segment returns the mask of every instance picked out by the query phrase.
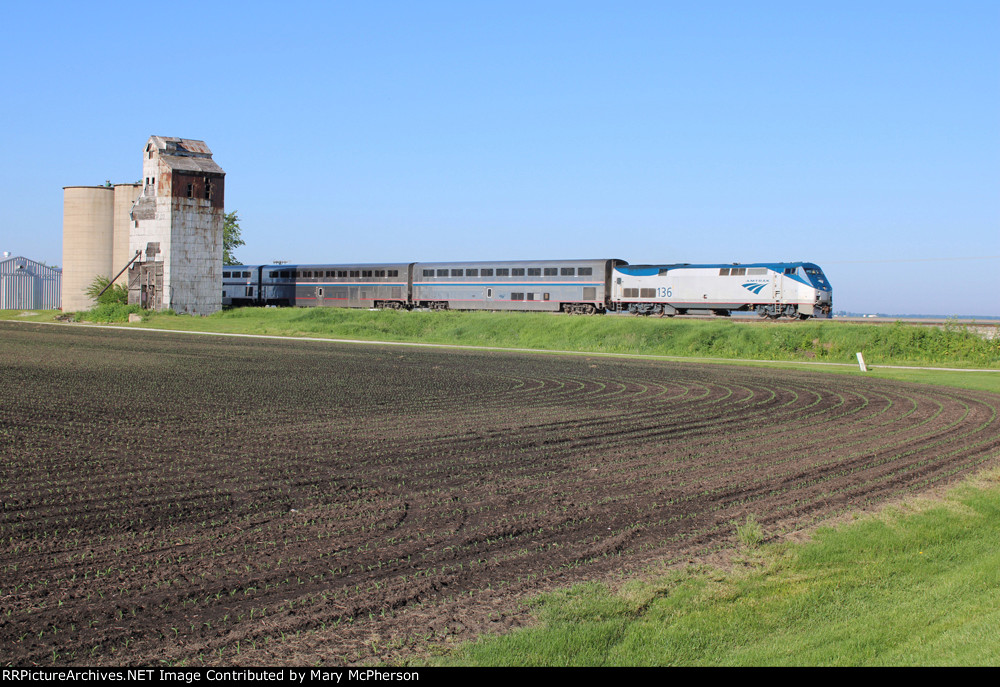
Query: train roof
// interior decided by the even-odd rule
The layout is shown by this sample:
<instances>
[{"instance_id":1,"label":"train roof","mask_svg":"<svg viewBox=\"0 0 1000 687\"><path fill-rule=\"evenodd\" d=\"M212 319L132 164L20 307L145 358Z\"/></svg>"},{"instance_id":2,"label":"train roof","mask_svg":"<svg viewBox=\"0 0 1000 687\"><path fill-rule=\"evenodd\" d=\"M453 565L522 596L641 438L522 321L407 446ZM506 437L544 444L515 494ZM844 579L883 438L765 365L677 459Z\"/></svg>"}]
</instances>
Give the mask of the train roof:
<instances>
[{"instance_id":1,"label":"train roof","mask_svg":"<svg viewBox=\"0 0 1000 687\"><path fill-rule=\"evenodd\" d=\"M662 264L625 265L615 268L629 275L640 276L654 274L663 269L676 269L680 268L693 269L750 268L761 267L779 271L793 267L801 267L815 269L822 271L820 267L813 262L793 262L725 263L698 264L684 263Z\"/></svg>"},{"instance_id":2,"label":"train roof","mask_svg":"<svg viewBox=\"0 0 1000 687\"><path fill-rule=\"evenodd\" d=\"M465 261L431 262L419 262L414 264L422 266L458 267L467 265L476 266L508 266L512 265L523 266L568 265L590 265L611 262L615 264L628 265L627 261L614 258L597 258L593 259L554 259L546 260L542 259L526 260L487 260Z\"/></svg>"},{"instance_id":3,"label":"train roof","mask_svg":"<svg viewBox=\"0 0 1000 687\"><path fill-rule=\"evenodd\" d=\"M397 268L405 268L411 265L442 267L481 266L511 266L588 265L602 264L610 262L615 265L628 265L627 261L614 258L599 258L597 259L566 259L544 260L488 260L466 261L402 262L356 263L297 263L254 265L225 265L224 269L229 270L258 268L287 270L296 269L342 269Z\"/></svg>"},{"instance_id":4,"label":"train roof","mask_svg":"<svg viewBox=\"0 0 1000 687\"><path fill-rule=\"evenodd\" d=\"M272 270L309 269L343 269L341 268L354 269L381 268L390 267L394 268L399 267L405 268L413 263L407 262L383 262L379 263L312 263L308 264L302 263L271 264L257 265L227 265L222 268L227 270L236 269L250 269L263 268Z\"/></svg>"}]
</instances>

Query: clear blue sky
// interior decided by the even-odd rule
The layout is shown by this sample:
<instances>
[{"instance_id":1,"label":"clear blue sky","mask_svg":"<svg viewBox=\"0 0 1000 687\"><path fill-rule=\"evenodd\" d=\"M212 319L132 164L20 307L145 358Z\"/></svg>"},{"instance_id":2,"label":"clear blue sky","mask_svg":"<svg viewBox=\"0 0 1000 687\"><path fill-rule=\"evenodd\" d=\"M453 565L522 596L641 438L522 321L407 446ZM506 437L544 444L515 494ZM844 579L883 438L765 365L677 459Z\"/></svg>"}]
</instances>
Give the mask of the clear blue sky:
<instances>
[{"instance_id":1,"label":"clear blue sky","mask_svg":"<svg viewBox=\"0 0 1000 687\"><path fill-rule=\"evenodd\" d=\"M366 2L7 3L0 32L4 87L0 107L4 144L0 201L0 250L61 264L62 186L139 180L143 145L150 134L205 139L226 172L226 207L239 212L246 245L236 255L246 263L612 257L636 263L810 260L824 267L834 287L836 309L898 313L1000 315L1000 1L824 2L606 1Z\"/></svg>"}]
</instances>

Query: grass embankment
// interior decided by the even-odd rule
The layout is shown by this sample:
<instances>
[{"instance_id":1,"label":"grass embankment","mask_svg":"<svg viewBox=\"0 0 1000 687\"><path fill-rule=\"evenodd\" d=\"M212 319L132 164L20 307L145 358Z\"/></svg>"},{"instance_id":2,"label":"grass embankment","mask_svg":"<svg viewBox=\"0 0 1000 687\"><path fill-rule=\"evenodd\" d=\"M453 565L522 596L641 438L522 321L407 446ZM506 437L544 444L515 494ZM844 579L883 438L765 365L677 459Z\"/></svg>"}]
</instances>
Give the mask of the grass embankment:
<instances>
[{"instance_id":1,"label":"grass embankment","mask_svg":"<svg viewBox=\"0 0 1000 687\"><path fill-rule=\"evenodd\" d=\"M908 511L893 509L842 527L821 529L805 544L773 544L748 551L731 571L702 568L671 573L652 581L631 582L614 591L594 583L544 597L535 603L540 620L537 626L460 647L441 661L451 664L476 665L1000 665L1000 474L996 472L953 490L944 501L909 502Z\"/></svg>"},{"instance_id":2,"label":"grass embankment","mask_svg":"<svg viewBox=\"0 0 1000 687\"><path fill-rule=\"evenodd\" d=\"M149 314L143 324L135 326L218 332L281 335L587 352L760 360L856 363L856 352L861 351L870 365L923 365L1000 368L1000 339L987 340L959 325L939 327L906 324L876 325L815 320L795 323L746 322L645 318L619 316L577 317L539 313L380 312L326 308L241 308L221 312L209 317L181 317L170 314ZM125 321L130 310L121 305L114 310L106 306L87 313L79 313L76 318L96 322Z\"/></svg>"}]
</instances>

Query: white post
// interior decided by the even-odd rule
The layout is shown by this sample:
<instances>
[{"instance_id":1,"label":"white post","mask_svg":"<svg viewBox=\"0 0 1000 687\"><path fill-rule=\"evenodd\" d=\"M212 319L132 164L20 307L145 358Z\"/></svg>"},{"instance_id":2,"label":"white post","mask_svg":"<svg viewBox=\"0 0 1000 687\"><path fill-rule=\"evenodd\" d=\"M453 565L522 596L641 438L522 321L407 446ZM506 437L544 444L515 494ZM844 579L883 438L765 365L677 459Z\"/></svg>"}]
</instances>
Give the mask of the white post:
<instances>
[{"instance_id":1,"label":"white post","mask_svg":"<svg viewBox=\"0 0 1000 687\"><path fill-rule=\"evenodd\" d=\"M861 352L857 352L857 358L860 370L863 372L867 372L868 371Z\"/></svg>"}]
</instances>

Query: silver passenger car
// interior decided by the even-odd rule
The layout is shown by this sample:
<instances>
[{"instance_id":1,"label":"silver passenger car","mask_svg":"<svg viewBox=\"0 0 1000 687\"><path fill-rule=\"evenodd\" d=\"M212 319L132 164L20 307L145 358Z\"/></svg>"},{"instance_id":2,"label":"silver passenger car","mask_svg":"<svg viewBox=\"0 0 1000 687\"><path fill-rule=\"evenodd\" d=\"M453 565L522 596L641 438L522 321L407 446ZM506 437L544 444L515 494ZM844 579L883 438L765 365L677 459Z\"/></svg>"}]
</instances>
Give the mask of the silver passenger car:
<instances>
[{"instance_id":1,"label":"silver passenger car","mask_svg":"<svg viewBox=\"0 0 1000 687\"><path fill-rule=\"evenodd\" d=\"M291 305L307 306L404 309L409 307L409 286L412 263L381 263L377 264L338 264L281 266L290 268L294 285L294 295Z\"/></svg>"},{"instance_id":2,"label":"silver passenger car","mask_svg":"<svg viewBox=\"0 0 1000 687\"><path fill-rule=\"evenodd\" d=\"M613 267L628 263L615 259L553 260L414 263L412 275L412 306L435 309L478 310L560 311L575 313L603 312L607 308Z\"/></svg>"},{"instance_id":3,"label":"silver passenger car","mask_svg":"<svg viewBox=\"0 0 1000 687\"><path fill-rule=\"evenodd\" d=\"M240 306L249 306L259 304L262 297L260 290L260 266L236 265L224 265L223 270L223 286L222 303L223 307Z\"/></svg>"}]
</instances>

